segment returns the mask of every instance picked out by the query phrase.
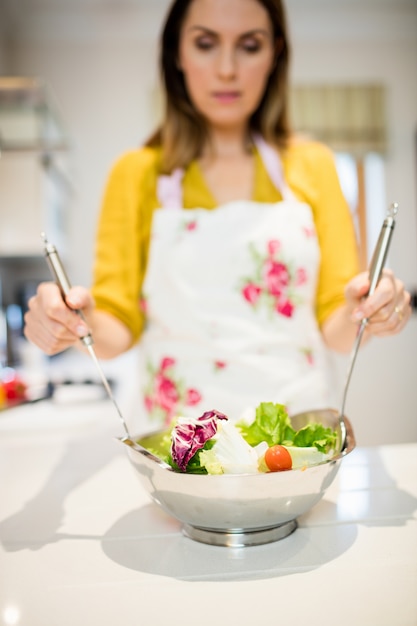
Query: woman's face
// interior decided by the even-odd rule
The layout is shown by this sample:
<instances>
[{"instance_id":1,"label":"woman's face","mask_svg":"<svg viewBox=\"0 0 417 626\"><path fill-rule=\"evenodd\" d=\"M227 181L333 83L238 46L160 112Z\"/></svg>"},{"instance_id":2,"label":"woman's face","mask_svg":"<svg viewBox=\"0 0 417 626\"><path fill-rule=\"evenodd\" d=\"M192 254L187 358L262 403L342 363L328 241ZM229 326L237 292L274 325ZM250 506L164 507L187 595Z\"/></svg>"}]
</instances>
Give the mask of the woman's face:
<instances>
[{"instance_id":1,"label":"woman's face","mask_svg":"<svg viewBox=\"0 0 417 626\"><path fill-rule=\"evenodd\" d=\"M195 107L212 127L222 129L238 129L246 127L248 120L257 107L263 95L266 84L274 62L274 48L273 29L267 10L256 0L192 0L182 26L179 47L179 65L184 75L185 82L189 96Z\"/></svg>"}]
</instances>

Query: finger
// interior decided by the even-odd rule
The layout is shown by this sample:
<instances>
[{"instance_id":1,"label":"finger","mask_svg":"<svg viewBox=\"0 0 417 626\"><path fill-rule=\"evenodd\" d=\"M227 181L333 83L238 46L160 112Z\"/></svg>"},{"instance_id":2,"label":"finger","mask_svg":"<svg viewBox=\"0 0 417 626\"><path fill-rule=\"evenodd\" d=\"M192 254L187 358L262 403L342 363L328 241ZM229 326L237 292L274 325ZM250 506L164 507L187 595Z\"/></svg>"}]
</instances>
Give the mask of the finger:
<instances>
[{"instance_id":1,"label":"finger","mask_svg":"<svg viewBox=\"0 0 417 626\"><path fill-rule=\"evenodd\" d=\"M28 310L25 316L25 336L48 353L56 352L60 349L64 349L88 333L88 328L76 312L70 310L64 302L60 292L56 285L52 283L44 283L38 286L37 294L28 301Z\"/></svg>"},{"instance_id":2,"label":"finger","mask_svg":"<svg viewBox=\"0 0 417 626\"><path fill-rule=\"evenodd\" d=\"M398 290L397 282L391 270L384 270L381 278L373 294L365 298L353 312L352 317L357 321L366 318L375 322L386 322L391 316L398 298L397 290Z\"/></svg>"},{"instance_id":3,"label":"finger","mask_svg":"<svg viewBox=\"0 0 417 626\"><path fill-rule=\"evenodd\" d=\"M44 352L49 355L57 354L68 348L79 340L73 333L71 333L62 325L53 323L46 326L36 320L31 323L26 323L24 333L27 339L39 347Z\"/></svg>"},{"instance_id":4,"label":"finger","mask_svg":"<svg viewBox=\"0 0 417 626\"><path fill-rule=\"evenodd\" d=\"M48 317L43 309L39 304L39 299L36 297L28 302L28 309L25 315L25 322L24 333L27 339L36 345L48 354L54 354L65 349L78 340L77 336L60 323L53 320Z\"/></svg>"},{"instance_id":5,"label":"finger","mask_svg":"<svg viewBox=\"0 0 417 626\"><path fill-rule=\"evenodd\" d=\"M366 296L369 290L370 284L369 277L367 272L362 272L350 280L346 287L345 294L347 300L354 302L359 302L362 297Z\"/></svg>"},{"instance_id":6,"label":"finger","mask_svg":"<svg viewBox=\"0 0 417 626\"><path fill-rule=\"evenodd\" d=\"M90 293L86 288L77 286L71 288L67 295L65 299L67 306L72 309L85 311L87 312L93 308L94 302L92 297Z\"/></svg>"},{"instance_id":7,"label":"finger","mask_svg":"<svg viewBox=\"0 0 417 626\"><path fill-rule=\"evenodd\" d=\"M345 289L345 298L351 315L352 321L357 322L363 319L363 313L361 308L361 303L368 293L370 285L368 273L366 272L362 272L350 280Z\"/></svg>"},{"instance_id":8,"label":"finger","mask_svg":"<svg viewBox=\"0 0 417 626\"><path fill-rule=\"evenodd\" d=\"M84 337L88 332L88 328L85 322L81 318L77 311L71 310L64 300L58 287L53 284L41 284L38 290L38 296L29 301L28 305L39 320L54 336L60 336L63 332L60 326L65 327L69 332L77 337Z\"/></svg>"},{"instance_id":9,"label":"finger","mask_svg":"<svg viewBox=\"0 0 417 626\"><path fill-rule=\"evenodd\" d=\"M372 318L369 320L368 329L373 335L382 336L394 335L401 331L405 326L411 317L412 311L410 303L411 297L408 292L404 291L403 296L398 302L387 319L383 321L379 321Z\"/></svg>"}]
</instances>

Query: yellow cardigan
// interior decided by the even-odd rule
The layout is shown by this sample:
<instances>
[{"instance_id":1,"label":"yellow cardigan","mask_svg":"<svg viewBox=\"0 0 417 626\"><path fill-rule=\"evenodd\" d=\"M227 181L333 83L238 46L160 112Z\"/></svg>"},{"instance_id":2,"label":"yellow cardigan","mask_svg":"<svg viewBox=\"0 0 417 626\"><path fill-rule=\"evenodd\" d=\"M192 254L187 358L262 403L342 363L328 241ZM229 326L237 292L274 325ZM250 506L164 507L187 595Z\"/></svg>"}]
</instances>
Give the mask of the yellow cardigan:
<instances>
[{"instance_id":1,"label":"yellow cardigan","mask_svg":"<svg viewBox=\"0 0 417 626\"><path fill-rule=\"evenodd\" d=\"M158 204L156 188L161 151L150 148L140 148L123 154L113 166L106 185L98 227L92 293L98 309L112 314L129 328L136 342L140 336L144 325L144 317L140 305L141 288L146 270L152 215ZM281 157L286 180L296 197L310 205L313 212L321 253L316 303L316 314L319 325L344 302L344 289L347 281L359 271L356 237L350 212L341 190L332 152L318 142L293 142ZM216 201L207 187L197 162L192 162L185 172L183 180L183 200L185 209L202 208L216 210ZM257 150L255 150L255 175L253 200L257 202L277 202L282 198L268 176Z\"/></svg>"}]
</instances>

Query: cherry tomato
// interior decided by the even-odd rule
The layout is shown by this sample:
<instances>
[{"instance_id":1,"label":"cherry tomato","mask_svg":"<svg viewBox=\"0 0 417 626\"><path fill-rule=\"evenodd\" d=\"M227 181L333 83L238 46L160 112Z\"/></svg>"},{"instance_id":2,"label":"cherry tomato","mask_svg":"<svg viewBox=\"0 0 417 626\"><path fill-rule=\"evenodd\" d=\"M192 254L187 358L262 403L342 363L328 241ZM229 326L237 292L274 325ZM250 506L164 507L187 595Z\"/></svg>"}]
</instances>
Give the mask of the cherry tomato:
<instances>
[{"instance_id":1,"label":"cherry tomato","mask_svg":"<svg viewBox=\"0 0 417 626\"><path fill-rule=\"evenodd\" d=\"M265 462L269 470L273 472L278 471L288 470L292 468L292 459L290 454L284 446L280 445L273 445L266 450L265 455Z\"/></svg>"}]
</instances>

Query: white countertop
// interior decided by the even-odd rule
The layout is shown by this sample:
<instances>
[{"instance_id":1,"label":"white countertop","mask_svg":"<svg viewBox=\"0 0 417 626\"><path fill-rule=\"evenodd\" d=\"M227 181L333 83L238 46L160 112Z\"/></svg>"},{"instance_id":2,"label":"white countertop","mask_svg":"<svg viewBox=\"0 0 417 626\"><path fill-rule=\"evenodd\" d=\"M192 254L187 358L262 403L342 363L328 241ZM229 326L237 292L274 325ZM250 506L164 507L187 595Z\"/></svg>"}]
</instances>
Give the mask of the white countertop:
<instances>
[{"instance_id":1,"label":"white countertop","mask_svg":"<svg viewBox=\"0 0 417 626\"><path fill-rule=\"evenodd\" d=\"M48 401L0 412L0 624L24 626L212 626L267 624L338 626L417 626L417 443L356 449L342 461L338 477L313 510L299 519L299 529L283 540L257 547L231 548L208 546L183 537L180 525L149 500L133 470L122 445L114 439L122 434L109 400L65 404Z\"/></svg>"}]
</instances>

